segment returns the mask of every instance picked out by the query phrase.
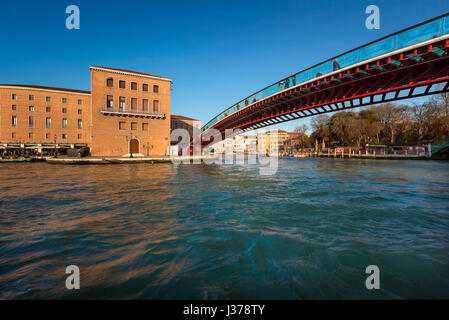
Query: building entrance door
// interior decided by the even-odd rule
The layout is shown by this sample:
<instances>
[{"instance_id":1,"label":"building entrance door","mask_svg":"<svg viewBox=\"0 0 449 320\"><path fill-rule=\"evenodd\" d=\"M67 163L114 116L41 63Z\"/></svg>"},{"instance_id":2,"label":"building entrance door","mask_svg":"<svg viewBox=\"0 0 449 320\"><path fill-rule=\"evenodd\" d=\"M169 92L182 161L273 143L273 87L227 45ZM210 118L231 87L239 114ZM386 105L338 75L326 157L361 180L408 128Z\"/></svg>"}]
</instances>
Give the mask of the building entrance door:
<instances>
[{"instance_id":1,"label":"building entrance door","mask_svg":"<svg viewBox=\"0 0 449 320\"><path fill-rule=\"evenodd\" d=\"M138 154L139 152L139 141L137 139L134 139L130 140L130 153L133 154Z\"/></svg>"}]
</instances>

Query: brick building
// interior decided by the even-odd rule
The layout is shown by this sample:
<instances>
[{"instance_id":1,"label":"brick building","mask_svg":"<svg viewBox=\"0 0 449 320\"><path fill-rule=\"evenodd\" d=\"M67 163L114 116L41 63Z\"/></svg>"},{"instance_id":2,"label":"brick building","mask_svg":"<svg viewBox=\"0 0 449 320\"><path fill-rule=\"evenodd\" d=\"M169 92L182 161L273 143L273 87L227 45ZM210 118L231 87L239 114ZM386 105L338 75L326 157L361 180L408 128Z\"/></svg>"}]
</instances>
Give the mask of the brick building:
<instances>
[{"instance_id":1,"label":"brick building","mask_svg":"<svg viewBox=\"0 0 449 320\"><path fill-rule=\"evenodd\" d=\"M176 129L184 129L188 131L191 140L197 135L201 134L201 121L187 117L179 115L171 115L171 124L170 126L172 131Z\"/></svg>"},{"instance_id":2,"label":"brick building","mask_svg":"<svg viewBox=\"0 0 449 320\"><path fill-rule=\"evenodd\" d=\"M76 90L27 85L0 84L0 153L18 148L44 152L55 148L62 152L67 149L79 148L85 146L89 147L93 156L149 156L166 155L170 142L170 101L171 79L129 70L91 66L91 91Z\"/></svg>"}]
</instances>

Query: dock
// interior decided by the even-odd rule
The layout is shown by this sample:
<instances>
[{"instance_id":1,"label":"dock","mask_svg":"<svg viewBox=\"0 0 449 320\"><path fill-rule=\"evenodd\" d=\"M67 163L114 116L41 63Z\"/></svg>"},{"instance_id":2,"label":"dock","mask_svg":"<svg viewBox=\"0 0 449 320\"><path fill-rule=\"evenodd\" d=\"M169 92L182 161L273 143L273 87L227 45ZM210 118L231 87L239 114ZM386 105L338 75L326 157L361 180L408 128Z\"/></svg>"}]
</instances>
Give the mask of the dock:
<instances>
[{"instance_id":1,"label":"dock","mask_svg":"<svg viewBox=\"0 0 449 320\"><path fill-rule=\"evenodd\" d=\"M50 157L45 157L36 160L40 161L44 161L49 164L82 165L95 165L118 164L122 164L153 163L172 163L172 158L169 156L156 156L154 157L136 157L132 158L128 157L87 157L83 158L63 157L56 158ZM185 161L194 162L203 161L204 157L198 156L182 157L180 156L175 158L177 162L187 162Z\"/></svg>"}]
</instances>

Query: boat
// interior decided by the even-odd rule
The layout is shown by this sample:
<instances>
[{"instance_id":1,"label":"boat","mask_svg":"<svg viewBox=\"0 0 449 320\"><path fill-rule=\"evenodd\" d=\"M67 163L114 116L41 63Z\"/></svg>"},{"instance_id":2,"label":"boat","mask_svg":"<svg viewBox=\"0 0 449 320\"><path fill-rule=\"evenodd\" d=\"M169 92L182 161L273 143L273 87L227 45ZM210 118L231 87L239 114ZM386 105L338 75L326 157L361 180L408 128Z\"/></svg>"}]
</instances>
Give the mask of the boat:
<instances>
[{"instance_id":1,"label":"boat","mask_svg":"<svg viewBox=\"0 0 449 320\"><path fill-rule=\"evenodd\" d=\"M28 158L20 157L18 158L0 158L0 163L4 163L27 162L33 162L37 159L33 158Z\"/></svg>"}]
</instances>

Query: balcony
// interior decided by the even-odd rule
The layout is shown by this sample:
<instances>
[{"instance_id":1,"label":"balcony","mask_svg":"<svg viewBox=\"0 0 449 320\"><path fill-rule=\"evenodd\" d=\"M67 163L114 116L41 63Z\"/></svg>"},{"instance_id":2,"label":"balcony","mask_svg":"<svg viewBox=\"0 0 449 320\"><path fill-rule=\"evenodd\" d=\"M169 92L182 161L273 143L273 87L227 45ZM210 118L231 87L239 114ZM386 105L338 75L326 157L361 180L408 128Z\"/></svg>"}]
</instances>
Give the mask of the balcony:
<instances>
[{"instance_id":1,"label":"balcony","mask_svg":"<svg viewBox=\"0 0 449 320\"><path fill-rule=\"evenodd\" d=\"M165 118L165 113L158 113L154 112L146 111L125 110L117 108L106 107L101 110L101 113L105 115L118 116L142 117L147 118L161 118L161 119Z\"/></svg>"}]
</instances>

